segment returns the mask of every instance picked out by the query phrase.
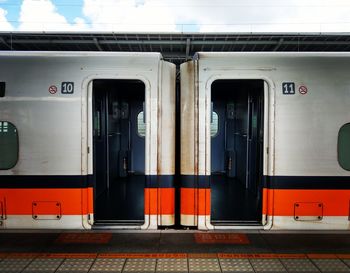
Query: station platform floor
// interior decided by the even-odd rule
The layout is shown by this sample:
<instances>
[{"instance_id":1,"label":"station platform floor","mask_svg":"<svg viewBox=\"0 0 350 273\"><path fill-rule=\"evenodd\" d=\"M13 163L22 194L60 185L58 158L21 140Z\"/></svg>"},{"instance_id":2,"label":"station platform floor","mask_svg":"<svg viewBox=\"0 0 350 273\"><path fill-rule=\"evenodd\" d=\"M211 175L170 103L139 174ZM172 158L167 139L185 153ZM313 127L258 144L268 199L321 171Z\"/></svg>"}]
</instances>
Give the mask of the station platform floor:
<instances>
[{"instance_id":1,"label":"station platform floor","mask_svg":"<svg viewBox=\"0 0 350 273\"><path fill-rule=\"evenodd\" d=\"M80 231L48 232L0 231L0 273L12 272L41 273L67 272L91 273L106 272L149 273L158 272L162 273L219 272L307 272L311 273L322 272L350 272L350 232L301 232L303 233L250 231L202 232L198 231L177 231L168 230L154 232L120 231Z\"/></svg>"}]
</instances>

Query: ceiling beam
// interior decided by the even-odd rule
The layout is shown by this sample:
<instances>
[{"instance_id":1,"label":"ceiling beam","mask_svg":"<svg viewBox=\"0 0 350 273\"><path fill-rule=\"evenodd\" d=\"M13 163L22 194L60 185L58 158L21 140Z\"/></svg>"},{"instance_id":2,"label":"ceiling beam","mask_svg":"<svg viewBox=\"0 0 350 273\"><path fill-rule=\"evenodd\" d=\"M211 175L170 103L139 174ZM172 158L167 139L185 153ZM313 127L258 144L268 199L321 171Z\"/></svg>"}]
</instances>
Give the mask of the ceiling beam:
<instances>
[{"instance_id":1,"label":"ceiling beam","mask_svg":"<svg viewBox=\"0 0 350 273\"><path fill-rule=\"evenodd\" d=\"M81 40L77 39L73 40L44 39L40 40L34 39L12 39L11 42L13 44L75 44L73 45L82 44L93 44L100 47L100 45L108 44L111 45L179 45L186 46L186 52L187 50L187 46L192 45L275 45L276 51L280 45L317 45L322 46L337 45L337 46L341 45L350 46L350 41L309 41L305 40L301 41L290 41L281 39L277 41L275 40L231 40L226 41L214 40L190 40L190 45L188 41L190 39L184 40L101 40L96 42L96 38L89 40ZM9 47L8 42L3 39L3 43Z\"/></svg>"},{"instance_id":2,"label":"ceiling beam","mask_svg":"<svg viewBox=\"0 0 350 273\"><path fill-rule=\"evenodd\" d=\"M97 37L93 38L93 40L96 46L99 51L103 51L102 47L101 47L97 38L95 38Z\"/></svg>"},{"instance_id":3,"label":"ceiling beam","mask_svg":"<svg viewBox=\"0 0 350 273\"><path fill-rule=\"evenodd\" d=\"M186 60L190 58L189 53L190 55L191 40L190 38L187 38L186 47Z\"/></svg>"},{"instance_id":4,"label":"ceiling beam","mask_svg":"<svg viewBox=\"0 0 350 273\"><path fill-rule=\"evenodd\" d=\"M12 50L12 46L6 42L4 38L0 36L0 43L4 44L8 49Z\"/></svg>"},{"instance_id":5,"label":"ceiling beam","mask_svg":"<svg viewBox=\"0 0 350 273\"><path fill-rule=\"evenodd\" d=\"M285 39L281 38L278 43L274 48L273 51L277 51L282 45L284 41L284 40Z\"/></svg>"}]
</instances>

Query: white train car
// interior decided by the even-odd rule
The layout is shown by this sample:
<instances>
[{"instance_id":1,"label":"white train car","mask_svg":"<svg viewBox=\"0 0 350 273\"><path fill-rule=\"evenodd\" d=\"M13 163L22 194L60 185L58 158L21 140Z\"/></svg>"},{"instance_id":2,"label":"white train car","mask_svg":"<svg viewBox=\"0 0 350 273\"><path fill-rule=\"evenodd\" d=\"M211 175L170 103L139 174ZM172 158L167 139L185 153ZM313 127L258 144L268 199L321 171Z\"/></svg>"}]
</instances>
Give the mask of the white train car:
<instances>
[{"instance_id":1,"label":"white train car","mask_svg":"<svg viewBox=\"0 0 350 273\"><path fill-rule=\"evenodd\" d=\"M198 53L192 61L182 64L181 73L181 225L204 229L224 229L247 228L274 229L349 229L350 189L350 54L346 53Z\"/></svg>"},{"instance_id":2,"label":"white train car","mask_svg":"<svg viewBox=\"0 0 350 273\"><path fill-rule=\"evenodd\" d=\"M153 229L174 224L175 198L174 182L175 136L175 66L163 60L159 53L25 52L0 52L0 229L26 228L55 229L67 228L86 229L100 225L112 225L117 228Z\"/></svg>"}]
</instances>

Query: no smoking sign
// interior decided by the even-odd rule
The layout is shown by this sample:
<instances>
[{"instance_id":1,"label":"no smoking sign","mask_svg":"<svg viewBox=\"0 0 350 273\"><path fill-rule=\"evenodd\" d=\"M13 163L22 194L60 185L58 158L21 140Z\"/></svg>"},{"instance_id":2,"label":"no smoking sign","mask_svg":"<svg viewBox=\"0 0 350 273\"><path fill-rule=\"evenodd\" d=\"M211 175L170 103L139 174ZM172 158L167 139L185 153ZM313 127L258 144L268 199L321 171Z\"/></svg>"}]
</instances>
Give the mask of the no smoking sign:
<instances>
[{"instance_id":1,"label":"no smoking sign","mask_svg":"<svg viewBox=\"0 0 350 273\"><path fill-rule=\"evenodd\" d=\"M48 90L50 94L56 94L58 89L57 90L57 86L53 85L51 85Z\"/></svg>"},{"instance_id":2,"label":"no smoking sign","mask_svg":"<svg viewBox=\"0 0 350 273\"><path fill-rule=\"evenodd\" d=\"M307 94L308 90L306 86L303 85L299 87L299 93L303 95Z\"/></svg>"},{"instance_id":3,"label":"no smoking sign","mask_svg":"<svg viewBox=\"0 0 350 273\"><path fill-rule=\"evenodd\" d=\"M282 94L285 95L294 95L298 92L295 91L298 90L301 95L304 95L308 93L308 89L306 85L298 85L294 82L290 81L286 82L283 82L282 85Z\"/></svg>"}]
</instances>

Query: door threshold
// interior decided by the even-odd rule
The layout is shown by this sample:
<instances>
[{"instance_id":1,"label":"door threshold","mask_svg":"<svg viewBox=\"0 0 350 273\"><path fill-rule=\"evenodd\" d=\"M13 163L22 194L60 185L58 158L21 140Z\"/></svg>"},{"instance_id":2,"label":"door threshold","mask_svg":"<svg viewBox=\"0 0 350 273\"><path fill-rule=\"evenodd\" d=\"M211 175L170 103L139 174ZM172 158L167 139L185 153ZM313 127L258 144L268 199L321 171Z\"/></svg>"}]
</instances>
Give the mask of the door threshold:
<instances>
[{"instance_id":1,"label":"door threshold","mask_svg":"<svg viewBox=\"0 0 350 273\"><path fill-rule=\"evenodd\" d=\"M144 223L144 221L121 221L103 220L104 221L99 220L101 221L96 221L92 227L92 229L136 229L141 229L141 227Z\"/></svg>"},{"instance_id":2,"label":"door threshold","mask_svg":"<svg viewBox=\"0 0 350 273\"><path fill-rule=\"evenodd\" d=\"M264 229L264 225L260 222L252 221L216 221L212 221L211 223L213 226L215 231L216 230L241 230L248 229L255 230L259 230Z\"/></svg>"},{"instance_id":3,"label":"door threshold","mask_svg":"<svg viewBox=\"0 0 350 273\"><path fill-rule=\"evenodd\" d=\"M261 225L261 222L255 221L211 221L211 224L215 226L221 226L234 225L253 226L257 226Z\"/></svg>"}]
</instances>

